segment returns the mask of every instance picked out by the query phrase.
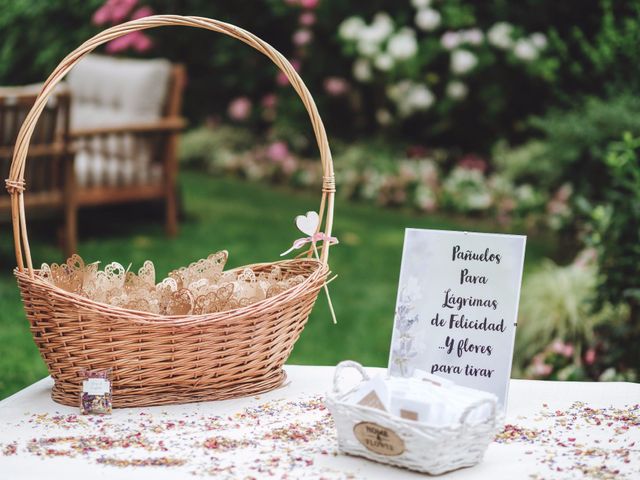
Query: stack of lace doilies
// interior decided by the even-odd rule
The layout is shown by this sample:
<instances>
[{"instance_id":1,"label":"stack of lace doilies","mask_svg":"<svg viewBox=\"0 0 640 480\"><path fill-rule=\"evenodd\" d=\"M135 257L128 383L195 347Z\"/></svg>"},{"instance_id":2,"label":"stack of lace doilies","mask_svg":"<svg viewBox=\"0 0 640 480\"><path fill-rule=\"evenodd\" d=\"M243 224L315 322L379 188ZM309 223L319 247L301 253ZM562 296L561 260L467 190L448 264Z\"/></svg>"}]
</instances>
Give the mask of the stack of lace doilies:
<instances>
[{"instance_id":1,"label":"stack of lace doilies","mask_svg":"<svg viewBox=\"0 0 640 480\"><path fill-rule=\"evenodd\" d=\"M276 265L268 271L255 272L250 267L240 270L224 271L228 256L228 251L220 251L187 266L170 272L168 277L157 283L154 263L147 260L136 274L115 261L106 265L103 271L99 269L99 261L87 265L80 256L74 255L62 264L43 264L37 274L43 279L67 291L85 296L91 300L129 309L165 315L182 315L215 313L243 307L278 294L301 283L304 279L303 275L288 276Z\"/></svg>"}]
</instances>

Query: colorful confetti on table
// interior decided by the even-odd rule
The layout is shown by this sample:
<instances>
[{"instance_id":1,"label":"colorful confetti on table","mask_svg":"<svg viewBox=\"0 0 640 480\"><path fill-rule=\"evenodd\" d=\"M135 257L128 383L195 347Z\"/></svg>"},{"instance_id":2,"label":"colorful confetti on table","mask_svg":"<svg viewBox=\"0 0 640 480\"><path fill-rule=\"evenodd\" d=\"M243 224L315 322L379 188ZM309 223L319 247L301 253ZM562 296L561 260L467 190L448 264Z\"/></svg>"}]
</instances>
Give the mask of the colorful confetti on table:
<instances>
[{"instance_id":1,"label":"colorful confetti on table","mask_svg":"<svg viewBox=\"0 0 640 480\"><path fill-rule=\"evenodd\" d=\"M202 412L209 408L206 404L190 413L170 414L154 409L152 413L135 410L119 411L113 416L84 416L72 414L30 414L15 424L38 434L34 437L0 444L0 456L30 455L42 458L65 457L98 464L107 468L166 468L203 477L211 476L222 479L295 478L358 479L357 473L330 468L330 457L338 454L334 423L320 395L291 400L276 400L243 409L231 415L209 415ZM536 462L538 471L530 475L531 479L585 479L602 480L640 478L640 449L633 440L637 438L640 426L640 404L622 408L593 408L577 401L566 410L557 410L544 404L538 413L530 417L517 417L517 423L506 424L491 448L513 444L524 446L527 458Z\"/></svg>"},{"instance_id":2,"label":"colorful confetti on table","mask_svg":"<svg viewBox=\"0 0 640 480\"><path fill-rule=\"evenodd\" d=\"M97 416L33 414L17 423L38 431L38 436L22 443L16 442L0 446L3 455L32 455L43 458L67 457L80 459L106 466L124 468L158 468L185 469L191 474L221 478L294 478L301 477L333 479L356 479L355 473L335 470L317 463L317 457L337 455L334 423L321 396L313 396L293 401L277 400L246 408L228 416L187 413L175 415L129 411L118 416Z\"/></svg>"},{"instance_id":3,"label":"colorful confetti on table","mask_svg":"<svg viewBox=\"0 0 640 480\"><path fill-rule=\"evenodd\" d=\"M546 470L530 476L534 479L559 478L568 479L575 478L600 480L627 479L640 478L640 447L630 434L635 433L635 439L640 431L640 404L622 408L593 408L582 402L575 402L567 410L556 410L543 403L542 409L533 419L519 418L527 423L528 427L512 424L506 424L495 440L499 444L517 443L530 445L530 449L525 452L529 455L534 455L538 463L544 466ZM606 443L593 437L596 432L595 428L604 433L603 437L607 439ZM532 428L531 424L540 424L540 428Z\"/></svg>"}]
</instances>

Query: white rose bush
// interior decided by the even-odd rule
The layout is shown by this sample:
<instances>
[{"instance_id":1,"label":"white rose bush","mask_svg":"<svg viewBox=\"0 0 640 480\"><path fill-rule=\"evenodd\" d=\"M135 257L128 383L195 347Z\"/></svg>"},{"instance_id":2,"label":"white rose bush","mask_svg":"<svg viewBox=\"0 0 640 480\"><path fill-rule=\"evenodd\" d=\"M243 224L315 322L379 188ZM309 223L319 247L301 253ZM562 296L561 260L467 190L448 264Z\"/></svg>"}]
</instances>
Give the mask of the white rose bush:
<instances>
[{"instance_id":1,"label":"white rose bush","mask_svg":"<svg viewBox=\"0 0 640 480\"><path fill-rule=\"evenodd\" d=\"M476 24L471 2L449 4L442 0L412 0L408 5L400 6L392 12L379 11L369 19L356 15L347 17L338 25L337 36L346 56L352 59L352 73L354 81L381 92L370 97L375 99L375 117L379 127L388 128L402 124L420 115L437 119L447 116L454 110L485 96L481 90L486 86L484 82L476 81L478 77L489 78L500 75L491 69L516 68L530 76L544 78L550 60L545 57L547 38L543 32L528 32L505 21L499 21L483 26Z\"/></svg>"}]
</instances>

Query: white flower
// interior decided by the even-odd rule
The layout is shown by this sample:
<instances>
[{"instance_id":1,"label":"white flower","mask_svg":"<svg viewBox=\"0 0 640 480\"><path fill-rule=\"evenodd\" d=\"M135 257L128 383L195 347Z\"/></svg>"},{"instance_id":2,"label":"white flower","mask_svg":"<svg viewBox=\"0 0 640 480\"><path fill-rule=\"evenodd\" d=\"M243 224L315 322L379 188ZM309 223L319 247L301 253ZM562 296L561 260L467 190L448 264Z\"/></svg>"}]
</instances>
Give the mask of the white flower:
<instances>
[{"instance_id":1,"label":"white flower","mask_svg":"<svg viewBox=\"0 0 640 480\"><path fill-rule=\"evenodd\" d=\"M387 88L387 95L396 105L399 115L404 118L409 116L416 111L427 110L435 101L435 97L426 85L414 83L408 80L403 80Z\"/></svg>"},{"instance_id":2,"label":"white flower","mask_svg":"<svg viewBox=\"0 0 640 480\"><path fill-rule=\"evenodd\" d=\"M372 78L372 73L370 64L368 60L364 59L359 59L354 62L353 69L353 74L356 79L361 82L369 82Z\"/></svg>"},{"instance_id":3,"label":"white flower","mask_svg":"<svg viewBox=\"0 0 640 480\"><path fill-rule=\"evenodd\" d=\"M388 38L394 30L394 25L393 21L390 16L386 13L381 12L376 14L370 27L369 28L373 36L375 41L381 42Z\"/></svg>"},{"instance_id":4,"label":"white flower","mask_svg":"<svg viewBox=\"0 0 640 480\"><path fill-rule=\"evenodd\" d=\"M532 42L525 39L521 39L517 41L513 51L514 55L519 59L523 61L531 61L536 59L538 55L538 51Z\"/></svg>"},{"instance_id":5,"label":"white flower","mask_svg":"<svg viewBox=\"0 0 640 480\"><path fill-rule=\"evenodd\" d=\"M387 96L395 103L398 110L398 114L403 118L409 116L412 112L411 106L407 100L409 91L411 88L412 82L408 80L404 80L387 87Z\"/></svg>"},{"instance_id":6,"label":"white flower","mask_svg":"<svg viewBox=\"0 0 640 480\"><path fill-rule=\"evenodd\" d=\"M476 66L478 61L476 56L472 53L466 50L457 50L452 53L451 60L451 70L456 74L464 74L470 71Z\"/></svg>"},{"instance_id":7,"label":"white flower","mask_svg":"<svg viewBox=\"0 0 640 480\"><path fill-rule=\"evenodd\" d=\"M394 60L389 54L385 53L380 53L382 54L377 55L374 60L374 64L376 68L382 71L388 71L392 68L394 64Z\"/></svg>"},{"instance_id":8,"label":"white flower","mask_svg":"<svg viewBox=\"0 0 640 480\"><path fill-rule=\"evenodd\" d=\"M458 47L462 41L461 35L457 32L451 31L447 31L441 38L441 46L447 50L451 50Z\"/></svg>"},{"instance_id":9,"label":"white flower","mask_svg":"<svg viewBox=\"0 0 640 480\"><path fill-rule=\"evenodd\" d=\"M545 35L541 33L535 33L530 36L530 39L533 45L538 49L544 49L547 45L547 39Z\"/></svg>"},{"instance_id":10,"label":"white flower","mask_svg":"<svg viewBox=\"0 0 640 480\"><path fill-rule=\"evenodd\" d=\"M453 99L458 100L465 98L468 93L468 87L463 83L459 81L451 81L446 88L446 95Z\"/></svg>"},{"instance_id":11,"label":"white flower","mask_svg":"<svg viewBox=\"0 0 640 480\"><path fill-rule=\"evenodd\" d=\"M490 207L492 202L492 198L490 192L473 192L468 195L466 199L468 207L473 210L484 210Z\"/></svg>"},{"instance_id":12,"label":"white flower","mask_svg":"<svg viewBox=\"0 0 640 480\"><path fill-rule=\"evenodd\" d=\"M411 2L412 6L416 9L421 9L429 7L431 3L431 0L411 0Z\"/></svg>"},{"instance_id":13,"label":"white flower","mask_svg":"<svg viewBox=\"0 0 640 480\"><path fill-rule=\"evenodd\" d=\"M366 26L361 35L357 44L357 48L358 52L361 56L368 57L372 57L379 52L380 43L370 40L366 32L369 30Z\"/></svg>"},{"instance_id":14,"label":"white flower","mask_svg":"<svg viewBox=\"0 0 640 480\"><path fill-rule=\"evenodd\" d=\"M415 20L416 25L422 30L427 31L431 31L435 29L440 25L441 21L441 16L439 12L430 8L421 9L416 13Z\"/></svg>"},{"instance_id":15,"label":"white flower","mask_svg":"<svg viewBox=\"0 0 640 480\"><path fill-rule=\"evenodd\" d=\"M413 109L418 110L426 110L434 103L435 99L433 93L429 90L427 86L423 84L414 84L410 89L407 96L407 102Z\"/></svg>"},{"instance_id":16,"label":"white flower","mask_svg":"<svg viewBox=\"0 0 640 480\"><path fill-rule=\"evenodd\" d=\"M414 56L417 52L418 46L414 31L410 29L405 28L390 38L387 48L390 55L396 59L401 60L405 60Z\"/></svg>"},{"instance_id":17,"label":"white flower","mask_svg":"<svg viewBox=\"0 0 640 480\"><path fill-rule=\"evenodd\" d=\"M392 123L393 119L392 115L391 114L388 110L384 109L379 109L376 113L376 119L379 124L383 126L386 126Z\"/></svg>"},{"instance_id":18,"label":"white flower","mask_svg":"<svg viewBox=\"0 0 640 480\"><path fill-rule=\"evenodd\" d=\"M507 49L511 47L513 43L511 36L512 34L513 28L510 24L503 22L495 23L488 32L487 35L489 42L495 47L503 49Z\"/></svg>"},{"instance_id":19,"label":"white flower","mask_svg":"<svg viewBox=\"0 0 640 480\"><path fill-rule=\"evenodd\" d=\"M395 84L389 85L387 88L387 96L391 99L395 101L396 103L400 101L406 94L411 87L412 82L408 80L403 80Z\"/></svg>"},{"instance_id":20,"label":"white flower","mask_svg":"<svg viewBox=\"0 0 640 480\"><path fill-rule=\"evenodd\" d=\"M381 44L389 37L393 31L394 27L391 17L385 13L377 13L371 25L365 25L360 28L357 35L357 48L360 55L368 57L372 57L379 52Z\"/></svg>"},{"instance_id":21,"label":"white flower","mask_svg":"<svg viewBox=\"0 0 640 480\"><path fill-rule=\"evenodd\" d=\"M484 38L484 35L480 29L475 28L471 29L462 32L462 37L463 41L468 43L472 45L477 45L481 44Z\"/></svg>"},{"instance_id":22,"label":"white flower","mask_svg":"<svg viewBox=\"0 0 640 480\"><path fill-rule=\"evenodd\" d=\"M431 212L435 210L437 206L437 199L434 191L430 188L422 184L419 184L416 189L415 196L415 201L417 206L422 210L426 211Z\"/></svg>"},{"instance_id":23,"label":"white flower","mask_svg":"<svg viewBox=\"0 0 640 480\"><path fill-rule=\"evenodd\" d=\"M364 20L359 17L354 16L346 19L341 23L338 29L338 33L341 38L345 40L353 40L357 39L359 35L361 30L366 26Z\"/></svg>"}]
</instances>

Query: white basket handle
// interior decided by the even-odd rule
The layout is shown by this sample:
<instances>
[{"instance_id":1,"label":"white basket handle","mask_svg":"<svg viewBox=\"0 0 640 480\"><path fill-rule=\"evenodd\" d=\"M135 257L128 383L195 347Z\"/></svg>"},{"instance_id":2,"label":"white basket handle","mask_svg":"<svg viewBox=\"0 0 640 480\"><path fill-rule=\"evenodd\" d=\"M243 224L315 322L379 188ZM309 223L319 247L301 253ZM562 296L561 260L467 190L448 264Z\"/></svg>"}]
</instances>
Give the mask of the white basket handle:
<instances>
[{"instance_id":1,"label":"white basket handle","mask_svg":"<svg viewBox=\"0 0 640 480\"><path fill-rule=\"evenodd\" d=\"M495 427L496 419L496 402L493 400L485 398L486 399L481 399L473 403L466 408L461 415L459 421L463 426L467 426L467 418L471 412L484 405L489 404L491 408L490 414L492 423Z\"/></svg>"},{"instance_id":2,"label":"white basket handle","mask_svg":"<svg viewBox=\"0 0 640 480\"><path fill-rule=\"evenodd\" d=\"M343 370L347 368L353 368L357 370L360 374L362 378L361 382L371 379L360 363L353 361L348 360L340 362L336 367L334 375L333 384L333 393L338 396L344 394L346 390L341 390L339 385L340 381L340 375Z\"/></svg>"}]
</instances>

